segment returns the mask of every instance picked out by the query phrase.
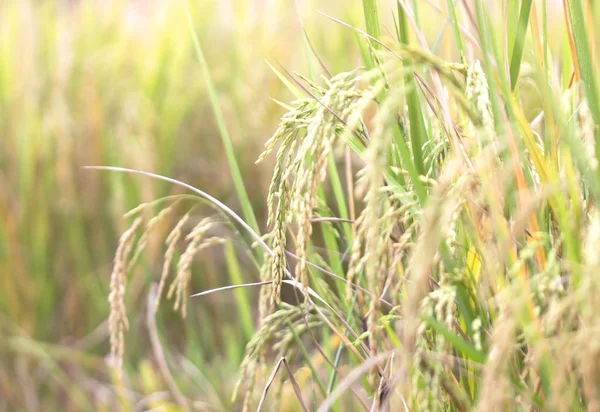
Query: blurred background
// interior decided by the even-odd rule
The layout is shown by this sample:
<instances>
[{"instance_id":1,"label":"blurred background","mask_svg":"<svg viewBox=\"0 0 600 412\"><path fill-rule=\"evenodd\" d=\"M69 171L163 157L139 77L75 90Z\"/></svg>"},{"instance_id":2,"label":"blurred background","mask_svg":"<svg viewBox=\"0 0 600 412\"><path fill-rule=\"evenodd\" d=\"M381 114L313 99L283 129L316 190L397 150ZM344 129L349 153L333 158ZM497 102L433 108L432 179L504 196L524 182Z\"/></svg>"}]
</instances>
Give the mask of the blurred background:
<instances>
[{"instance_id":1,"label":"blurred background","mask_svg":"<svg viewBox=\"0 0 600 412\"><path fill-rule=\"evenodd\" d=\"M131 327L125 341L125 383L119 385L107 366L108 343L108 285L118 238L128 225L121 215L141 203L183 191L173 186L145 178L111 172L82 170L85 165L121 166L169 176L203 189L236 210L240 211L182 3L168 0L48 1L0 0L0 290L0 410L74 410L101 409L145 410L170 399L167 385L154 357L144 315L149 285L160 276L164 237L158 237L130 275L127 302ZM292 70L308 74L302 24L320 57L332 73L354 69L361 61L355 33L317 13L317 9L362 28L361 1L263 0L190 0L188 4L218 95L218 99L259 224L264 229L266 192L271 172L269 163L254 164L284 111L271 98L286 102L293 98L266 62ZM226 410L246 343L253 332L247 321L255 322L257 291L245 290L240 293L221 293L190 302L188 318L183 322L166 303L160 308L157 325L169 359L177 359L173 370L183 391ZM258 275L238 244L239 268L228 266L219 247L198 256L191 292L256 280ZM440 27L442 1L432 1L430 20L432 44ZM162 230L163 235L179 216L174 215ZM382 22L393 32L393 24L382 15Z\"/></svg>"},{"instance_id":2,"label":"blurred background","mask_svg":"<svg viewBox=\"0 0 600 412\"><path fill-rule=\"evenodd\" d=\"M117 0L103 1L0 1L0 297L0 410L27 410L115 408L114 382L105 361L108 352L108 284L119 236L129 225L121 216L136 205L182 190L145 178L81 169L84 165L108 165L126 167L167 175L203 189L239 211L237 201L182 2ZM284 110L270 99L288 100L292 97L266 63L280 63L291 70L306 71L301 21L332 72L353 68L359 58L353 33L317 14L316 9L346 19L362 19L360 3L299 1L256 0L200 0L187 3L206 58L238 160L260 224L264 227L266 189L270 176L269 164L254 165L265 141L275 129ZM186 357L189 376L205 376L209 384L195 377L195 396L226 408L251 329L240 330L234 295L226 292L192 303L186 323L171 310L171 302L162 306L158 323L169 351ZM130 276L127 300L131 328L126 338L125 363L128 392L124 404L132 405L166 388L155 367L144 320L148 285L160 275L163 237L159 235ZM219 247L198 256L192 292L232 284ZM243 250L240 260L244 282L257 279L256 269L244 261ZM249 308L256 308L256 291L246 291ZM150 409L146 402L138 408Z\"/></svg>"}]
</instances>

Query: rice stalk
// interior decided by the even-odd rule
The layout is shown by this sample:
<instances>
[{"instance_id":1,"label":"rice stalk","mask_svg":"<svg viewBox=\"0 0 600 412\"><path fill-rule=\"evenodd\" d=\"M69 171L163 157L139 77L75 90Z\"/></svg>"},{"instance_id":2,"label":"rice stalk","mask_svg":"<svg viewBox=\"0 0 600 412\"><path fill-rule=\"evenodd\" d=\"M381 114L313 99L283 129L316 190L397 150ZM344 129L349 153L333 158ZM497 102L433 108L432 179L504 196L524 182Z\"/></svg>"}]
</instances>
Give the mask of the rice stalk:
<instances>
[{"instance_id":1,"label":"rice stalk","mask_svg":"<svg viewBox=\"0 0 600 412\"><path fill-rule=\"evenodd\" d=\"M189 295L188 290L192 275L191 270L192 263L194 258L199 252L212 246L224 243L224 239L217 237L205 237L206 233L214 226L215 222L210 218L205 218L199 222L185 238L188 244L177 265L177 272L167 294L167 298L170 299L175 295L174 309L180 311L183 318L187 316L187 299Z\"/></svg>"}]
</instances>

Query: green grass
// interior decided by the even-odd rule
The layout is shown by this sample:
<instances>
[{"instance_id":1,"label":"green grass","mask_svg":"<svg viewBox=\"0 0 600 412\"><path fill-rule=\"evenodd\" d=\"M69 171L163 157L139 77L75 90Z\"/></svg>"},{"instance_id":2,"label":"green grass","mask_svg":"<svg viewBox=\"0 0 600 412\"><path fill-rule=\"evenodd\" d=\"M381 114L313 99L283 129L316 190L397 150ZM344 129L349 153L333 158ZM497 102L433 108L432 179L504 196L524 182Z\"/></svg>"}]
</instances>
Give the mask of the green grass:
<instances>
[{"instance_id":1,"label":"green grass","mask_svg":"<svg viewBox=\"0 0 600 412\"><path fill-rule=\"evenodd\" d=\"M0 197L0 266L5 271L1 291L0 391L7 407L56 407L56 399L65 399L74 408L153 408L219 410L269 408L276 410L517 410L595 410L600 406L597 321L600 260L595 249L600 237L598 154L597 36L593 25L599 8L583 1L567 1L567 17L545 1L501 2L407 1L391 2L364 0L345 11L337 4L292 9L279 2L252 25L250 2L235 10L232 31L218 29L208 2L169 5L165 19L151 13L142 37L122 22L129 12L119 1L107 9L86 2L66 12L48 1L37 12L4 5L0 17L0 127L11 150L0 156L5 197ZM165 261L170 273L156 314L151 300ZM134 219L118 217L142 202L137 230L117 241ZM32 20L37 33L19 38L17 20ZM104 358L110 351L119 359L124 344L122 371ZM84 165L118 166L111 172L78 168ZM131 325L122 337L118 333L125 310ZM170 289L183 318L171 310ZM21 67L16 62L17 49L27 58ZM258 146L273 134L261 156ZM118 247L111 274L111 254Z\"/></svg>"}]
</instances>

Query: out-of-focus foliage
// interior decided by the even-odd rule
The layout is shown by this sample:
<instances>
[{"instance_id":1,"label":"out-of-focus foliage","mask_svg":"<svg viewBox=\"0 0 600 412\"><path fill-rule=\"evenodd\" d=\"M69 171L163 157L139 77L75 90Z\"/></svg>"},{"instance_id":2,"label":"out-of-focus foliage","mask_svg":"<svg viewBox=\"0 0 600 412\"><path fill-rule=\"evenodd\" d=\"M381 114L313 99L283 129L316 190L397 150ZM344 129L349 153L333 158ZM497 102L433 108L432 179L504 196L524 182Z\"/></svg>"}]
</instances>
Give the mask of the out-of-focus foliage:
<instances>
[{"instance_id":1,"label":"out-of-focus foliage","mask_svg":"<svg viewBox=\"0 0 600 412\"><path fill-rule=\"evenodd\" d=\"M108 353L106 321L108 284L114 249L126 223L120 216L137 204L180 191L172 186L125 176L80 169L86 165L117 165L168 175L203 188L237 209L230 177L181 1L55 1L0 1L0 237L0 406L12 407L38 398L41 408L61 404L60 397L94 400L93 379L104 376L103 357ZM264 61L302 69L307 62L301 47L303 39L296 10L283 2L202 0L188 3L197 34L201 40L226 122L256 212L262 221L268 173L253 164L283 110L269 98L288 99L289 93ZM195 322L218 332L187 340L179 323L173 325L173 340L187 347L197 361L236 354L217 370L228 386L235 380L236 363L249 336L240 333L228 309L236 303L233 298L195 309ZM303 22L331 66L341 69L352 60L343 56L355 47L352 33L329 23L326 31L316 25L326 19L313 13ZM161 244L151 241L150 252L129 279L134 291L128 298L129 304L143 306L148 283L159 274L160 264L153 259ZM206 255L201 264L203 276L197 279L197 289L219 286L228 282L223 255ZM130 352L129 364L136 372L140 361L151 356L145 333L135 333L135 326L131 334L139 350ZM301 1L299 11L304 19L316 4ZM325 12L342 11L338 1L322 7ZM257 275L251 265L242 277L248 281ZM144 321L143 313L132 316L132 326ZM63 355L57 359L48 345L56 345ZM50 374L63 377L54 381L44 377ZM237 341L230 349L223 342ZM52 368L43 362L52 357ZM102 399L102 384L96 395ZM14 376L23 380L16 386Z\"/></svg>"}]
</instances>

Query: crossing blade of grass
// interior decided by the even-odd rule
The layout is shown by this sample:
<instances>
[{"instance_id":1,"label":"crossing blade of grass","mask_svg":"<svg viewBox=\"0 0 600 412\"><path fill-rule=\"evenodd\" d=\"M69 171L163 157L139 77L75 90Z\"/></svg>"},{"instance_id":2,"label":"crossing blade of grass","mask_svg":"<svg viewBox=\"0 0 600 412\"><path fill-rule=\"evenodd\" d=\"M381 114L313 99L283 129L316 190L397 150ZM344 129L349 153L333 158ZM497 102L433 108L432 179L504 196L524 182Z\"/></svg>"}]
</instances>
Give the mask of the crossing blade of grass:
<instances>
[{"instance_id":1,"label":"crossing blade of grass","mask_svg":"<svg viewBox=\"0 0 600 412\"><path fill-rule=\"evenodd\" d=\"M410 135L412 154L412 159L417 173L420 175L424 174L425 167L424 166L422 151L422 145L426 138L425 124L423 120L417 91L413 74L409 72L405 74L405 86L407 89L407 103L410 126ZM408 24L404 8L399 3L397 8L398 14L399 42L404 45L409 45ZM407 60L404 61L405 66L410 67L411 62Z\"/></svg>"},{"instance_id":2,"label":"crossing blade of grass","mask_svg":"<svg viewBox=\"0 0 600 412\"><path fill-rule=\"evenodd\" d=\"M311 58L311 50L314 54L314 50L310 44L304 25L300 12L300 8L297 0L295 0L294 3L295 9L295 13L297 17L300 29L304 35L303 38L303 47L305 54L305 60L307 64L309 73L309 77L314 81L316 76L313 62ZM322 63L318 56L317 57L318 61Z\"/></svg>"},{"instance_id":3,"label":"crossing blade of grass","mask_svg":"<svg viewBox=\"0 0 600 412\"><path fill-rule=\"evenodd\" d=\"M235 290L235 295L238 309L238 313L245 340L250 339L254 331L254 324L252 318L252 308L246 294L240 290ZM226 260L230 278L233 284L241 284L243 280L235 250L232 242L226 242L224 246Z\"/></svg>"},{"instance_id":4,"label":"crossing blade of grass","mask_svg":"<svg viewBox=\"0 0 600 412\"><path fill-rule=\"evenodd\" d=\"M344 193L343 187L340 179L335 160L335 159L332 153L328 158L328 170L330 178L331 186L336 200L339 216L341 218L347 220L349 219L348 208ZM344 225L343 230L347 240L349 241L352 237L351 229L348 225Z\"/></svg>"},{"instance_id":5,"label":"crossing blade of grass","mask_svg":"<svg viewBox=\"0 0 600 412\"><path fill-rule=\"evenodd\" d=\"M488 83L489 95L496 131L499 136L503 136L504 132L503 127L504 123L502 122L498 100L498 92L495 81L496 77L493 68L492 59L493 53L491 41L491 35L486 17L485 3L481 0L476 0L476 19L479 35L480 43L483 55L483 67L486 77Z\"/></svg>"},{"instance_id":6,"label":"crossing blade of grass","mask_svg":"<svg viewBox=\"0 0 600 412\"><path fill-rule=\"evenodd\" d=\"M391 357L395 354L400 353L402 349L398 350L394 350L380 353L364 361L347 375L341 383L329 395L321 405L318 410L320 412L326 412L331 409L338 398L356 382L362 378L366 373L381 362Z\"/></svg>"},{"instance_id":7,"label":"crossing blade of grass","mask_svg":"<svg viewBox=\"0 0 600 412\"><path fill-rule=\"evenodd\" d=\"M460 31L456 14L455 5L455 1L451 0L446 0L449 15L453 31L454 37L461 62L464 62L464 51Z\"/></svg>"},{"instance_id":8,"label":"crossing blade of grass","mask_svg":"<svg viewBox=\"0 0 600 412\"><path fill-rule=\"evenodd\" d=\"M337 237L335 232L331 223L325 222L321 227L323 240L324 240L329 262L329 266L338 276L343 277L343 273L340 256L338 252L339 248L337 242ZM318 191L319 195L323 202L327 199L322 185L319 185ZM321 207L323 214L326 213L325 208Z\"/></svg>"},{"instance_id":9,"label":"crossing blade of grass","mask_svg":"<svg viewBox=\"0 0 600 412\"><path fill-rule=\"evenodd\" d=\"M366 26L366 30L369 35L378 40L380 39L380 28L378 12L377 7L376 0L363 0L363 6L365 22ZM382 49L380 43L372 43L372 47L376 50Z\"/></svg>"},{"instance_id":10,"label":"crossing blade of grass","mask_svg":"<svg viewBox=\"0 0 600 412\"><path fill-rule=\"evenodd\" d=\"M419 173L416 166L413 162L410 151L401 130L399 126L396 125L393 129L393 134L395 142L404 166L408 172L411 179L414 185L416 193L422 206L425 204L427 197L426 189L419 177ZM389 180L388 176L385 177Z\"/></svg>"},{"instance_id":11,"label":"crossing blade of grass","mask_svg":"<svg viewBox=\"0 0 600 412\"><path fill-rule=\"evenodd\" d=\"M543 51L543 57L544 67L547 74L550 67L549 65L548 54L549 45L548 44L548 27L547 20L548 22L547 13L547 0L542 0L542 21L543 43L544 46Z\"/></svg>"},{"instance_id":12,"label":"crossing blade of grass","mask_svg":"<svg viewBox=\"0 0 600 412\"><path fill-rule=\"evenodd\" d=\"M531 25L532 35L534 42L534 52L536 57L542 64L545 69L547 69L546 63L544 59L544 47L542 44L542 33L540 27L537 8L535 2L532 4L531 17Z\"/></svg>"},{"instance_id":13,"label":"crossing blade of grass","mask_svg":"<svg viewBox=\"0 0 600 412\"><path fill-rule=\"evenodd\" d=\"M517 30L515 37L510 64L510 74L511 88L513 91L516 85L521 65L521 63L527 30L529 23L529 18L533 1L531 0L523 0L521 6Z\"/></svg>"},{"instance_id":14,"label":"crossing blade of grass","mask_svg":"<svg viewBox=\"0 0 600 412\"><path fill-rule=\"evenodd\" d=\"M259 227L249 198L245 187L238 163L236 159L233 147L224 119L219 103L217 93L211 77L208 65L205 59L197 33L196 33L186 0L181 0L185 13L190 32L193 39L194 47L200 64L203 77L205 81L211 105L219 131L225 152L229 169L232 176L234 186L241 205L244 218L256 233L260 233ZM258 253L262 256L262 251Z\"/></svg>"},{"instance_id":15,"label":"crossing blade of grass","mask_svg":"<svg viewBox=\"0 0 600 412\"><path fill-rule=\"evenodd\" d=\"M303 33L305 41L305 43L309 48L311 52L314 57L318 62L320 67L323 72L327 77L327 78L331 78L332 76L331 72L329 70L324 62L318 54L311 41L305 29L303 29Z\"/></svg>"},{"instance_id":16,"label":"crossing blade of grass","mask_svg":"<svg viewBox=\"0 0 600 412\"><path fill-rule=\"evenodd\" d=\"M301 406L304 411L308 412L309 410L304 402L302 397L302 393L298 384L294 377L294 375L285 357L281 357L274 368L266 384L260 399L259 404L257 408L257 412L261 410L267 395L268 391L274 380L282 364L284 365L289 378L292 385L297 398Z\"/></svg>"},{"instance_id":17,"label":"crossing blade of grass","mask_svg":"<svg viewBox=\"0 0 600 412\"><path fill-rule=\"evenodd\" d=\"M327 393L330 396L334 388L337 377L338 370L338 366L341 360L342 353L344 349L344 345L340 344L336 352L334 363L334 367L329 378ZM352 322L353 316L354 311L358 297L358 290L355 290L352 295L352 299L346 312L346 322L348 323ZM361 271L357 278L357 282L360 283L364 274L364 271ZM347 332L345 332L345 336L347 336Z\"/></svg>"},{"instance_id":18,"label":"crossing blade of grass","mask_svg":"<svg viewBox=\"0 0 600 412\"><path fill-rule=\"evenodd\" d=\"M458 350L462 352L469 359L480 364L484 364L486 360L485 354L479 351L470 343L465 341L455 333L448 329L445 325L430 317L424 318L424 321L439 333L444 336L444 338Z\"/></svg>"},{"instance_id":19,"label":"crossing blade of grass","mask_svg":"<svg viewBox=\"0 0 600 412\"><path fill-rule=\"evenodd\" d=\"M279 79L286 87L295 97L296 98L301 98L304 96L303 95L299 88L294 85L288 78L267 61L266 62L266 63ZM277 63L282 67L280 62Z\"/></svg>"},{"instance_id":20,"label":"crossing blade of grass","mask_svg":"<svg viewBox=\"0 0 600 412\"><path fill-rule=\"evenodd\" d=\"M305 346L300 338L291 322L288 320L286 323L288 329L292 334L297 346L300 350L307 366L310 370L314 381L319 389L321 394L326 397L326 391L313 364L312 360Z\"/></svg>"},{"instance_id":21,"label":"crossing blade of grass","mask_svg":"<svg viewBox=\"0 0 600 412\"><path fill-rule=\"evenodd\" d=\"M382 42L377 38L368 33L361 30L345 22L335 18L322 12L318 11L318 13L331 20L339 24L351 29L357 33L366 37L372 42L378 45L378 47L385 49L391 53L400 60L404 60L393 49Z\"/></svg>"}]
</instances>

